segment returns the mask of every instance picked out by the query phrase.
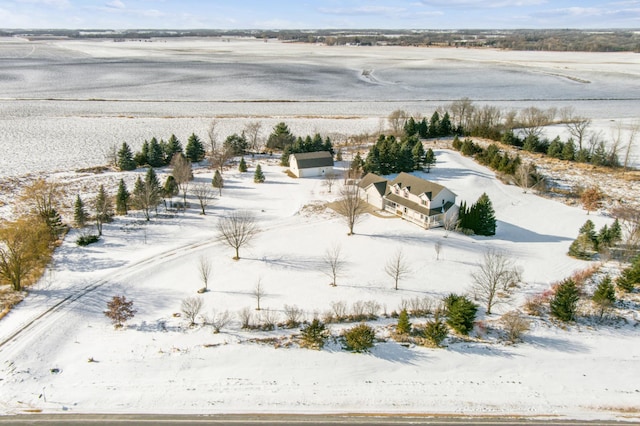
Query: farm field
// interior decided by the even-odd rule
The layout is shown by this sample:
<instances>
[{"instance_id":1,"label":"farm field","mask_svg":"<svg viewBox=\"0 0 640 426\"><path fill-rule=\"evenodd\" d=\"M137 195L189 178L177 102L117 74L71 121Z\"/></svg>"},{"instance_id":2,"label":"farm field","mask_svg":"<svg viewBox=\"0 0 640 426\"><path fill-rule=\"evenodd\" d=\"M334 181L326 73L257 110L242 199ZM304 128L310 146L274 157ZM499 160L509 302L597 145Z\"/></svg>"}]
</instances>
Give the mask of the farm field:
<instances>
[{"instance_id":1,"label":"farm field","mask_svg":"<svg viewBox=\"0 0 640 426\"><path fill-rule=\"evenodd\" d=\"M127 141L135 151L150 137L167 138L173 133L182 141L194 132L204 138L212 119L217 119L220 137L240 132L247 122L261 121L264 139L278 121L285 121L296 136L320 132L340 142L351 135L384 130L389 113L400 108L411 114L429 116L437 108L467 96L478 105L489 104L505 109L573 107L577 114L592 118L594 132L601 131L606 140L619 123L624 129L638 119L640 61L636 53L614 53L519 52L478 49L326 46L243 39L185 39L116 43L105 40L29 41L17 38L0 38L0 129L0 148L5 153L0 160L0 176L16 176L102 165L109 147Z\"/></svg>"}]
</instances>

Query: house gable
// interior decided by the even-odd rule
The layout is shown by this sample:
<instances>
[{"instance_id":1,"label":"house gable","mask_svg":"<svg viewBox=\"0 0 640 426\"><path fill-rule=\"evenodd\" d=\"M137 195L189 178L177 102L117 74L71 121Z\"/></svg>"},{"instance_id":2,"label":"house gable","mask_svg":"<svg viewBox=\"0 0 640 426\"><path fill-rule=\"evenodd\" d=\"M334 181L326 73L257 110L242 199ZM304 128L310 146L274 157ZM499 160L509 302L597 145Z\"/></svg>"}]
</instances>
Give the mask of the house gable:
<instances>
[{"instance_id":1,"label":"house gable","mask_svg":"<svg viewBox=\"0 0 640 426\"><path fill-rule=\"evenodd\" d=\"M318 151L320 152L300 153L291 154L289 158L290 169L293 174L298 177L304 177L321 176L327 173L332 173L334 164L332 154L328 151Z\"/></svg>"}]
</instances>

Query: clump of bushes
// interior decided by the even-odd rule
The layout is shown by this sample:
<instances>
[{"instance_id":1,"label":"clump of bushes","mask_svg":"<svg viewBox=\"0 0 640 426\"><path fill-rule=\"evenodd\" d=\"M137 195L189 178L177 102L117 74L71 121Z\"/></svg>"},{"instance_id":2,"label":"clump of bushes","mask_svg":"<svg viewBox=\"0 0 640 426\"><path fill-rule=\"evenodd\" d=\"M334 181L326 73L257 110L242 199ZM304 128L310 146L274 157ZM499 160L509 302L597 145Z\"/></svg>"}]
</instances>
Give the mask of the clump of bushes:
<instances>
[{"instance_id":1,"label":"clump of bushes","mask_svg":"<svg viewBox=\"0 0 640 426\"><path fill-rule=\"evenodd\" d=\"M444 306L447 317L447 323L452 329L461 334L466 335L472 330L478 306L475 304L465 296L457 295L452 293L444 299Z\"/></svg>"},{"instance_id":2,"label":"clump of bushes","mask_svg":"<svg viewBox=\"0 0 640 426\"><path fill-rule=\"evenodd\" d=\"M329 332L324 324L315 317L312 322L301 329L301 341L300 346L306 348L319 350L323 348L329 336Z\"/></svg>"},{"instance_id":3,"label":"clump of bushes","mask_svg":"<svg viewBox=\"0 0 640 426\"><path fill-rule=\"evenodd\" d=\"M375 336L375 332L373 328L363 323L345 331L343 335L346 349L351 351L360 353L362 352L366 352L374 346Z\"/></svg>"},{"instance_id":4,"label":"clump of bushes","mask_svg":"<svg viewBox=\"0 0 640 426\"><path fill-rule=\"evenodd\" d=\"M83 247L95 243L99 241L99 236L95 234L90 234L86 235L80 235L76 241L76 244Z\"/></svg>"}]
</instances>

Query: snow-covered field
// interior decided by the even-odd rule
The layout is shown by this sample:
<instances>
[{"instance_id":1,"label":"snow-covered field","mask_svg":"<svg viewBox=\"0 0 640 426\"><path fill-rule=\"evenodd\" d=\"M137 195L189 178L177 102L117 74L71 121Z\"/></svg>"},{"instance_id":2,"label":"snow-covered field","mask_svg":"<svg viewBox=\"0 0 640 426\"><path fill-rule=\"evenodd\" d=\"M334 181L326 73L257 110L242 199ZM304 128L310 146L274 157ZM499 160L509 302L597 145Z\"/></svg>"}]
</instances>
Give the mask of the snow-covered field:
<instances>
[{"instance_id":1,"label":"snow-covered field","mask_svg":"<svg viewBox=\"0 0 640 426\"><path fill-rule=\"evenodd\" d=\"M218 121L220 138L239 132L248 121L263 122L263 139L278 121L286 121L295 134L304 136L317 131L337 137L379 130L392 110L402 109L410 113L430 116L435 108L467 96L479 105L490 104L506 109L529 107L575 107L576 113L600 121L608 137L608 129L620 122L626 126L638 119L640 55L632 53L517 52L482 49L442 49L438 48L326 46L245 39L189 39L116 42L100 40L28 41L16 38L0 38L0 151L0 176L14 176L100 165L104 163L106 150L125 141L137 150L150 137L167 138L173 133L184 142L192 132L204 137L213 118Z\"/></svg>"},{"instance_id":2,"label":"snow-covered field","mask_svg":"<svg viewBox=\"0 0 640 426\"><path fill-rule=\"evenodd\" d=\"M261 306L283 319L284 305L295 305L304 310L308 320L331 309L331 302L377 301L381 315L398 309L403 299L466 292L484 251L493 248L507 252L523 270L525 285L511 304L499 306L490 317L480 311L479 318L490 331L500 314L521 305L525 296L546 291L551 283L589 265L564 255L580 227L588 217L599 227L611 220L500 184L490 171L451 151L437 150L439 164L428 177L452 189L461 200L474 201L485 190L492 200L499 220L495 238L470 237L438 229L425 231L399 219L366 215L350 237L339 215L318 206L333 199L320 179L290 179L273 160L260 159L266 174L266 184L252 183L253 159L248 174L228 170L223 194L203 217L193 209L173 217L159 217L146 224L138 217L118 218L106 227L103 240L84 249L75 245L76 231L72 232L55 255L53 266L19 306L0 322L0 342L29 323L26 329L0 348L0 411L4 413L47 412L233 413L238 412L285 413L359 412L518 415L566 418L640 420L640 347L637 312L627 312L627 321L608 325L571 325L563 327L532 317L532 328L519 345L509 345L497 339L495 330L468 341L450 340L446 348L406 347L387 339L392 318L374 322L380 341L369 354L348 353L333 343L319 352L286 345L287 336L296 331L279 330L268 332L241 330L238 317L217 335L207 327L188 328L184 318L174 316L184 298L194 296L201 286L197 266L201 255L211 259L214 266L208 292L203 295L206 313L228 310L235 314L246 306L257 316L252 292L259 279L266 293ZM233 250L214 239L217 219L235 209L254 210L262 231L249 247L240 249L241 261L232 260ZM109 298L120 293L133 300L138 312L123 330L115 330L102 313ZM322 272L325 249L340 243L348 263L335 288ZM414 271L397 289L383 271L386 260L401 247ZM196 173L196 181L210 182L211 174L203 168ZM283 338L280 346L258 340ZM331 325L334 335L350 324ZM436 242L443 244L439 261L434 248Z\"/></svg>"}]
</instances>

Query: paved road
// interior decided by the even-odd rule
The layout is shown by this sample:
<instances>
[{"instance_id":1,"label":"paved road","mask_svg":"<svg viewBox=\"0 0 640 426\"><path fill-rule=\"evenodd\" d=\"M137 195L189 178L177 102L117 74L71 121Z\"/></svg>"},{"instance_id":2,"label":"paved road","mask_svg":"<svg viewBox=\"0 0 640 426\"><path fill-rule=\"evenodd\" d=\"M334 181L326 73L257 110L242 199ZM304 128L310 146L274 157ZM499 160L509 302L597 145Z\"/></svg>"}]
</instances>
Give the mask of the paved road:
<instances>
[{"instance_id":1,"label":"paved road","mask_svg":"<svg viewBox=\"0 0 640 426\"><path fill-rule=\"evenodd\" d=\"M331 425L413 425L450 426L454 425L511 426L574 426L579 425L600 426L621 425L618 421L596 421L592 422L563 420L550 420L522 419L502 417L497 418L485 417L441 417L395 416L348 415L212 415L208 416L188 415L84 415L80 414L64 415L32 414L25 415L0 417L0 425L5 426L48 425L99 425L118 426L123 425L146 426L150 425L173 426L227 425L242 426L265 425L308 426Z\"/></svg>"}]
</instances>

